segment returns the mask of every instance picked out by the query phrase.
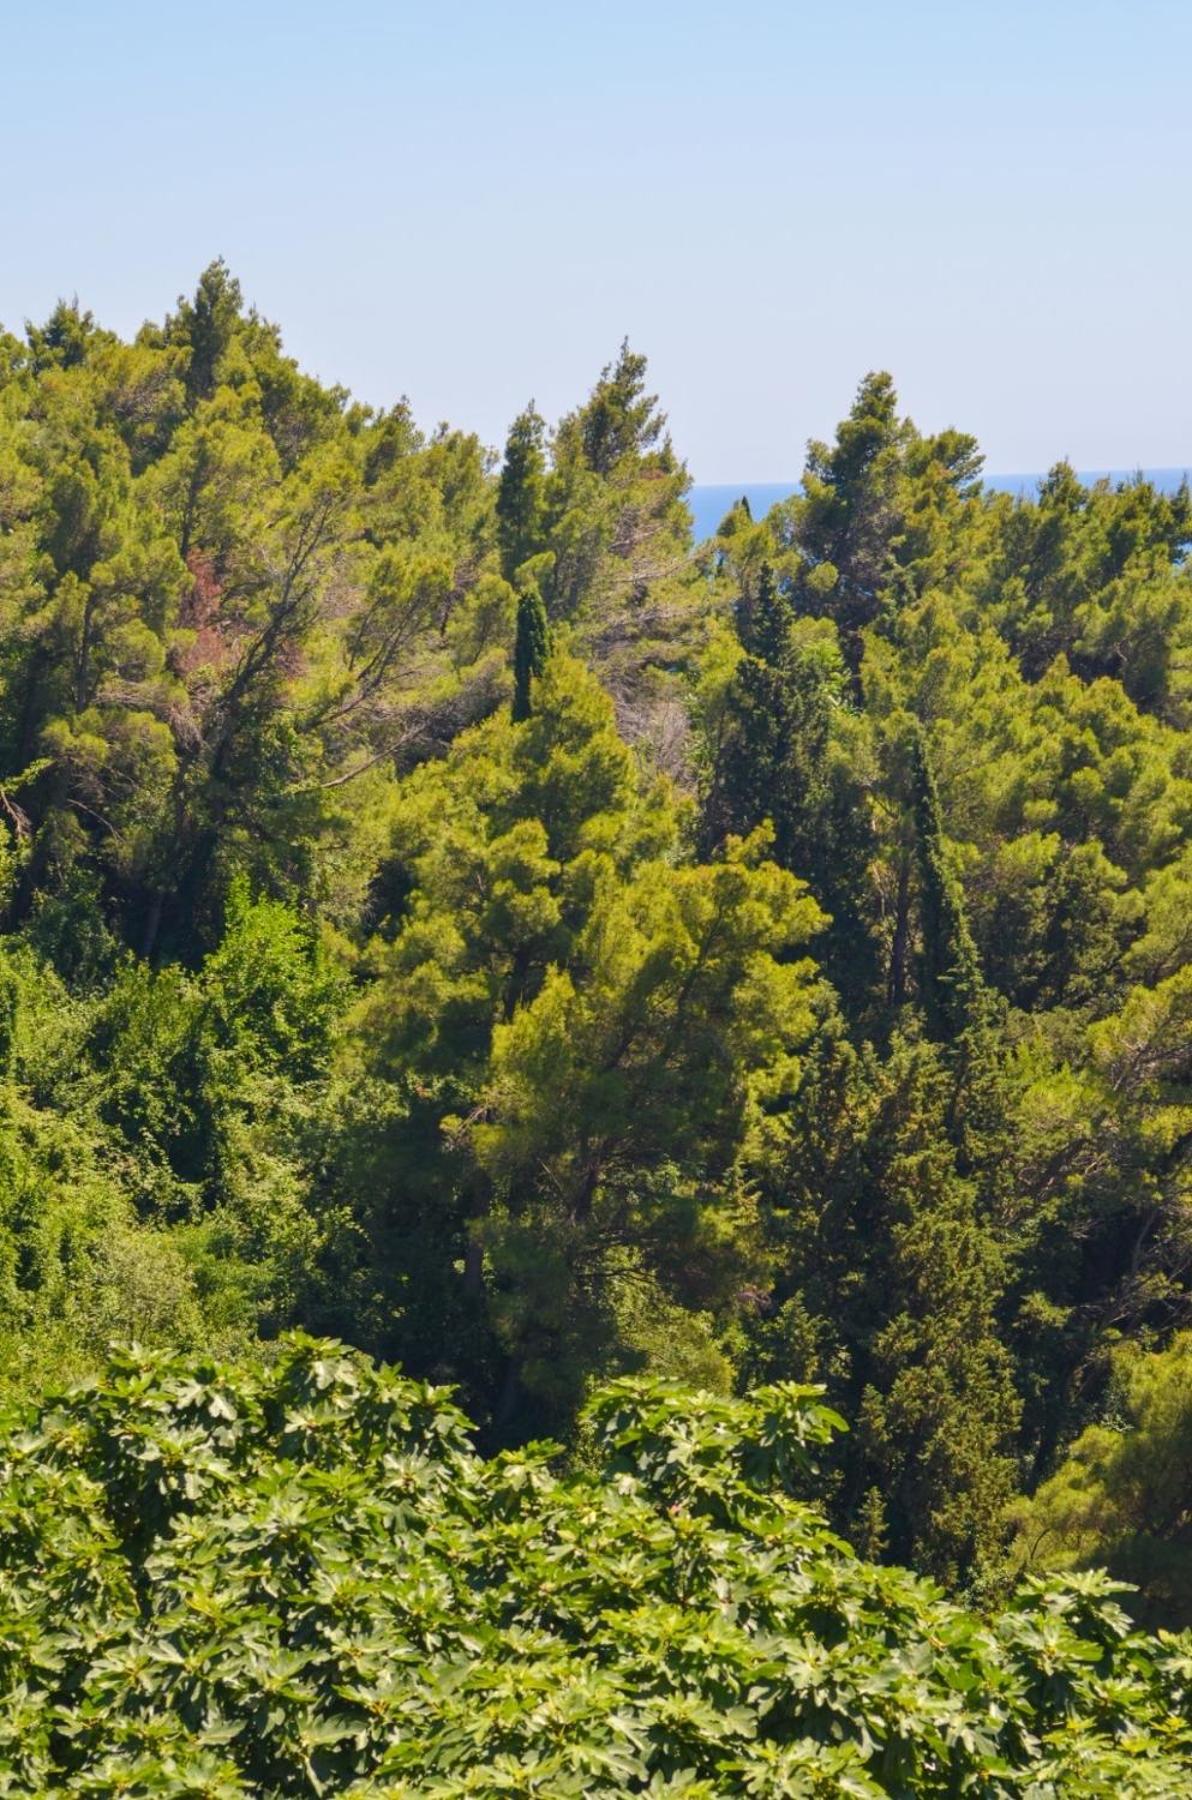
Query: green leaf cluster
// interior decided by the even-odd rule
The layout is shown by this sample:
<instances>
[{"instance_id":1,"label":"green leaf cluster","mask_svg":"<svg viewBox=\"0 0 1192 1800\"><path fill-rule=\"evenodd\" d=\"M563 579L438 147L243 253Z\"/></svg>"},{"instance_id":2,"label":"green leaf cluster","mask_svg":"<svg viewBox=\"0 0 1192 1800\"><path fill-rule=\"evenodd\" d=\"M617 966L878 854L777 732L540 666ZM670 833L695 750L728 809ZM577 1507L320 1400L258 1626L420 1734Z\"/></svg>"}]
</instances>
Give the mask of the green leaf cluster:
<instances>
[{"instance_id":1,"label":"green leaf cluster","mask_svg":"<svg viewBox=\"0 0 1192 1800\"><path fill-rule=\"evenodd\" d=\"M911 1575L857 1560L799 1491L839 1421L808 1388L782 1382L732 1401L638 1380L615 1383L592 1398L583 1468L566 1469L549 1443L481 1460L448 1396L321 1341L291 1337L266 1360L237 1366L133 1350L32 1416L7 1418L0 1442L0 1769L8 1794L164 1795L665 1794L1140 1796L1183 1792L1192 1771L1192 1642L1134 1635L1106 1577L1030 1582L993 1617L963 1610Z\"/></svg>"}]
</instances>

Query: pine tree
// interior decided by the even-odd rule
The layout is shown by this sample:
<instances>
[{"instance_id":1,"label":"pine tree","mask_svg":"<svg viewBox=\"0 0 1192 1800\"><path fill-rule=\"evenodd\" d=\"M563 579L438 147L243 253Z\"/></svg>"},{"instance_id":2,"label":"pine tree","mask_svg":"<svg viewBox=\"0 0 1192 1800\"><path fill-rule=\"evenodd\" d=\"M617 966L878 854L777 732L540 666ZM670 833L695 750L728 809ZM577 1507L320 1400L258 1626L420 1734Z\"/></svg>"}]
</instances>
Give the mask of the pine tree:
<instances>
[{"instance_id":1,"label":"pine tree","mask_svg":"<svg viewBox=\"0 0 1192 1800\"><path fill-rule=\"evenodd\" d=\"M624 457L649 453L659 442L666 426L666 415L658 410L658 397L645 392L647 357L631 350L627 339L622 343L616 364L606 366L589 401L578 416L583 458L589 470L606 477Z\"/></svg>"},{"instance_id":2,"label":"pine tree","mask_svg":"<svg viewBox=\"0 0 1192 1800\"><path fill-rule=\"evenodd\" d=\"M839 424L835 445L811 442L797 512L797 539L805 561L801 598L804 610L832 615L840 627L846 654L855 676L860 666L860 631L878 616L883 589L890 576L893 544L903 524L903 461L907 445L914 439L913 427L899 418L897 396L890 376L883 371L864 378L849 416Z\"/></svg>"},{"instance_id":3,"label":"pine tree","mask_svg":"<svg viewBox=\"0 0 1192 1800\"><path fill-rule=\"evenodd\" d=\"M511 581L522 563L542 548L546 470L545 424L532 402L515 420L509 430L496 498L497 527L503 574Z\"/></svg>"},{"instance_id":4,"label":"pine tree","mask_svg":"<svg viewBox=\"0 0 1192 1800\"><path fill-rule=\"evenodd\" d=\"M167 338L189 348L190 354L185 377L187 400L192 405L211 396L217 384L218 365L230 342L241 314L242 290L223 259L219 258L208 266L201 275L193 300L180 296L177 315L167 325Z\"/></svg>"}]
</instances>

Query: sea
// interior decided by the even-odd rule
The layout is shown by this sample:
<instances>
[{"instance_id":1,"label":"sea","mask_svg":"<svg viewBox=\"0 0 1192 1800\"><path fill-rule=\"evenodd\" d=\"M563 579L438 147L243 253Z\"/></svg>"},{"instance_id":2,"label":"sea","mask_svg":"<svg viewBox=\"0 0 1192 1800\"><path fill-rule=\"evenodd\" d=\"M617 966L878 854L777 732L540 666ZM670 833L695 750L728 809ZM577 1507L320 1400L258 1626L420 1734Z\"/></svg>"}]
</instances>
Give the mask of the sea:
<instances>
[{"instance_id":1,"label":"sea","mask_svg":"<svg viewBox=\"0 0 1192 1800\"><path fill-rule=\"evenodd\" d=\"M700 542L712 536L727 512L743 495L748 499L754 519L760 519L776 504L798 490L798 480L773 483L718 484L695 484L689 493L688 501L694 516L696 541ZM1078 471L1079 479L1087 485L1106 478L1113 483L1134 478L1140 473L1164 492L1173 492L1190 472L1179 467L1141 470ZM986 474L983 479L986 487L998 491L1029 495L1036 492L1045 474L1033 473Z\"/></svg>"}]
</instances>

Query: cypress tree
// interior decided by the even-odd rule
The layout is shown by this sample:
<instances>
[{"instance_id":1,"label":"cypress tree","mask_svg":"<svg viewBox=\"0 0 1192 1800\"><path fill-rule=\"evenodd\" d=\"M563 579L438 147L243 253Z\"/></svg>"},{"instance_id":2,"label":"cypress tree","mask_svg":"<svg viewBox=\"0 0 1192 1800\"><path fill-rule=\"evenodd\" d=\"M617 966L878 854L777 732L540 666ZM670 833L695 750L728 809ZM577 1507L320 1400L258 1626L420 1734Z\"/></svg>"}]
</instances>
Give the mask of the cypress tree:
<instances>
[{"instance_id":1,"label":"cypress tree","mask_svg":"<svg viewBox=\"0 0 1192 1800\"><path fill-rule=\"evenodd\" d=\"M549 652L549 630L544 602L536 586L531 586L519 596L514 661L515 690L512 706L513 722L521 722L529 718L532 710L531 687L533 679L542 675Z\"/></svg>"},{"instance_id":2,"label":"cypress tree","mask_svg":"<svg viewBox=\"0 0 1192 1800\"><path fill-rule=\"evenodd\" d=\"M770 562L764 562L759 572L756 592L752 595L744 594L738 602L736 620L738 637L746 651L776 669L783 663L794 615L788 599L778 590Z\"/></svg>"},{"instance_id":3,"label":"cypress tree","mask_svg":"<svg viewBox=\"0 0 1192 1800\"><path fill-rule=\"evenodd\" d=\"M930 1036L939 1041L954 1041L982 1018L986 995L976 947L968 924L962 892L947 863L938 790L921 729L916 720L910 736L910 783L920 887L920 904L923 942L920 979L922 1004Z\"/></svg>"},{"instance_id":4,"label":"cypress tree","mask_svg":"<svg viewBox=\"0 0 1192 1800\"><path fill-rule=\"evenodd\" d=\"M874 944L864 916L866 870L872 850L872 828L865 790L850 752L856 749L855 717L847 704L847 674L834 629L828 624L796 619L787 591L777 583L770 563L763 562L753 585L738 598L735 611L736 631L745 652L727 689L720 732L704 805L701 842L708 855L730 834L746 835L767 819L774 828L774 859L806 881L831 920L817 947L821 963L850 1008L860 1007L877 979Z\"/></svg>"},{"instance_id":5,"label":"cypress tree","mask_svg":"<svg viewBox=\"0 0 1192 1800\"><path fill-rule=\"evenodd\" d=\"M1019 1415L1009 1356L998 1338L997 1321L1006 1286L1005 1261L981 1206L976 1182L964 1177L948 1129L954 1086L947 1050L913 1035L895 1034L888 1056L849 1043L843 1019L831 1019L807 1058L804 1085L757 1169L758 1188L776 1254L777 1278L770 1311L748 1327L754 1346L753 1378L827 1381L830 1401L857 1423L836 1448L829 1491L839 1524L875 1554L884 1551L949 1581L995 1560L1004 1535L1004 1507L1014 1488L1011 1449Z\"/></svg>"},{"instance_id":6,"label":"cypress tree","mask_svg":"<svg viewBox=\"0 0 1192 1800\"><path fill-rule=\"evenodd\" d=\"M1005 1196L1009 1165L1006 1153L1008 1101L1004 1082L1005 1066L997 1031L998 999L985 981L969 924L962 889L947 861L938 791L921 727L915 721L910 741L911 793L919 877L922 938L920 998L928 1035L945 1047L953 1086L947 1126L963 1174L977 1178L985 1207L993 1207Z\"/></svg>"}]
</instances>

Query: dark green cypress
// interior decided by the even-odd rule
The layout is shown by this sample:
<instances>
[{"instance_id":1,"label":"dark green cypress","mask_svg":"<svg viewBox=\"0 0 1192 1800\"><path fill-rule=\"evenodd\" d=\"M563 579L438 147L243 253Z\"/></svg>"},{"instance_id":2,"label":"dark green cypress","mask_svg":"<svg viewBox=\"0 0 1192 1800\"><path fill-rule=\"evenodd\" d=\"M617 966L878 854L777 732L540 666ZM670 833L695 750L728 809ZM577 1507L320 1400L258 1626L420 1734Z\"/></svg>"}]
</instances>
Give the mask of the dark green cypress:
<instances>
[{"instance_id":1,"label":"dark green cypress","mask_svg":"<svg viewBox=\"0 0 1192 1800\"><path fill-rule=\"evenodd\" d=\"M737 632L743 646L750 654L777 669L784 661L794 615L789 602L777 587L771 565L767 561L761 565L755 593L743 595L737 606Z\"/></svg>"},{"instance_id":2,"label":"dark green cypress","mask_svg":"<svg viewBox=\"0 0 1192 1800\"><path fill-rule=\"evenodd\" d=\"M923 943L920 980L922 1004L929 1034L938 1041L953 1041L979 1020L984 1010L985 988L960 886L947 864L938 790L928 757L923 731L916 721L910 739L911 798L920 884L920 905Z\"/></svg>"},{"instance_id":3,"label":"dark green cypress","mask_svg":"<svg viewBox=\"0 0 1192 1800\"><path fill-rule=\"evenodd\" d=\"M515 723L528 719L532 711L531 690L533 678L542 676L549 652L549 630L545 606L537 587L531 586L519 598L514 658L515 687L511 713Z\"/></svg>"},{"instance_id":4,"label":"dark green cypress","mask_svg":"<svg viewBox=\"0 0 1192 1800\"><path fill-rule=\"evenodd\" d=\"M918 865L923 946L920 968L920 997L928 1034L944 1047L953 1087L947 1122L961 1173L977 1180L984 1208L995 1208L1005 1200L1009 1168L1006 1137L1009 1103L1005 1087L1005 1060L998 1032L999 1000L984 979L979 954L968 923L963 891L945 855L939 796L921 727L915 722L910 743L910 772Z\"/></svg>"}]
</instances>

